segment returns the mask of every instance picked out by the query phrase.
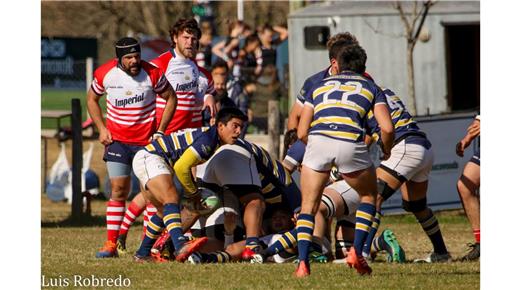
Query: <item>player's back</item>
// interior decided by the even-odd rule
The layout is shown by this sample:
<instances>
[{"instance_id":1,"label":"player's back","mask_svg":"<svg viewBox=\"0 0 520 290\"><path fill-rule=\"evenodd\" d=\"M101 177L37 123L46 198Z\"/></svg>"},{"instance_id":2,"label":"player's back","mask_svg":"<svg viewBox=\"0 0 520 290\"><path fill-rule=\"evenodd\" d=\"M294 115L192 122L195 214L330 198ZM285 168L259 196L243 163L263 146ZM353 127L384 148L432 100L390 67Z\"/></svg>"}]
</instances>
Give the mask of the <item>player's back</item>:
<instances>
[{"instance_id":1,"label":"player's back","mask_svg":"<svg viewBox=\"0 0 520 290\"><path fill-rule=\"evenodd\" d=\"M307 93L305 105L308 105L314 108L314 115L308 135L322 135L339 140L351 142L361 142L365 133L364 129L368 112L372 109L375 103L386 103L383 93L372 81L365 77L351 71L328 77L317 84Z\"/></svg>"},{"instance_id":2,"label":"player's back","mask_svg":"<svg viewBox=\"0 0 520 290\"><path fill-rule=\"evenodd\" d=\"M398 141L407 136L411 134L417 135L426 136L420 129L416 122L415 122L402 101L393 91L387 88L382 88L384 94L386 98L395 131L395 135L394 140ZM368 119L368 128L371 135L377 134L377 140L380 136L380 129L374 117L372 112L369 112Z\"/></svg>"},{"instance_id":3,"label":"player's back","mask_svg":"<svg viewBox=\"0 0 520 290\"><path fill-rule=\"evenodd\" d=\"M216 126L209 127L193 128L178 131L161 137L153 141L144 148L149 152L160 155L168 161L172 167L174 162L191 146L197 155L204 159L210 155L212 151L214 151L218 145ZM193 145L197 144L196 149Z\"/></svg>"}]
</instances>

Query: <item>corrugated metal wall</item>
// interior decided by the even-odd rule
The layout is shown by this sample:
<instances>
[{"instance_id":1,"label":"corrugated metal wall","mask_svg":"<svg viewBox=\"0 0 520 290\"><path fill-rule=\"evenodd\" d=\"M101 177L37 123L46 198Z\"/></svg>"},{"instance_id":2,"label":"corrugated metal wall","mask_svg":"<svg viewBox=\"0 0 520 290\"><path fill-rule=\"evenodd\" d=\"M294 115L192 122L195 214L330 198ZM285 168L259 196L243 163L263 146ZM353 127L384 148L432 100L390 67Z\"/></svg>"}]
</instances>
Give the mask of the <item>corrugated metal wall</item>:
<instances>
[{"instance_id":1,"label":"corrugated metal wall","mask_svg":"<svg viewBox=\"0 0 520 290\"><path fill-rule=\"evenodd\" d=\"M304 45L304 38L303 31L305 26L324 25L331 27L331 35L348 30L356 36L368 54L367 70L375 79L378 84L393 89L406 102L408 95L406 60L406 41L404 37L397 37L405 31L403 25L398 15L375 15L373 16L336 16L336 29L331 24L330 17L289 17L289 32L290 96L294 97L307 77L325 68L328 64L328 55L326 50L305 50ZM427 17L424 27L429 29L432 38L426 43L418 42L415 48L414 57L417 113L419 115L444 113L448 110L446 97L447 93L444 29L441 22L479 22L480 18L478 13L462 13L458 14L432 14ZM376 34L367 23L382 32Z\"/></svg>"}]
</instances>

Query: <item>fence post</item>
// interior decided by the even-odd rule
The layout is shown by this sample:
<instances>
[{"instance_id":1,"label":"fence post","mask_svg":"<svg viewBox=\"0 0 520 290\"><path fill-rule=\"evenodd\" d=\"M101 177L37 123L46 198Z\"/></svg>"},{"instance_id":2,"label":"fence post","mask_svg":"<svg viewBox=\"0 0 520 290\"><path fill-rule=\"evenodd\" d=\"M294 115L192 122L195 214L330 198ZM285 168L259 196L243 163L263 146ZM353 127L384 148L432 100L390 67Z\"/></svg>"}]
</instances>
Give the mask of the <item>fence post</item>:
<instances>
[{"instance_id":1,"label":"fence post","mask_svg":"<svg viewBox=\"0 0 520 290\"><path fill-rule=\"evenodd\" d=\"M280 121L279 100L269 100L268 103L268 150L273 159L279 159L280 145Z\"/></svg>"},{"instance_id":2,"label":"fence post","mask_svg":"<svg viewBox=\"0 0 520 290\"><path fill-rule=\"evenodd\" d=\"M81 115L81 106L79 98L73 98L71 101L71 108L72 114L71 118L72 136L72 207L71 209L72 217L80 217L82 214L82 198L83 200L81 184L82 172L82 138Z\"/></svg>"}]
</instances>

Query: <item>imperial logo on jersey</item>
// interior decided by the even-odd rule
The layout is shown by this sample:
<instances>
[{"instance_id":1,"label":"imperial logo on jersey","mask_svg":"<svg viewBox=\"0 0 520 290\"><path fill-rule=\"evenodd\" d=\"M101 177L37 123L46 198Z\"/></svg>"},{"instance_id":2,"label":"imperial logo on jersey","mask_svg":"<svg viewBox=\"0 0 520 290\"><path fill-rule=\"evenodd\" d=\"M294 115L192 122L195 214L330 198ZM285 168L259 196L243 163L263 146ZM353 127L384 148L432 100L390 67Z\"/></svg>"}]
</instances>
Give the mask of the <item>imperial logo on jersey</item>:
<instances>
[{"instance_id":1,"label":"imperial logo on jersey","mask_svg":"<svg viewBox=\"0 0 520 290\"><path fill-rule=\"evenodd\" d=\"M317 83L312 89L308 91L305 97L305 106L311 106L314 110L314 116L309 131L309 135L323 135L331 138L351 142L358 142L362 141L365 133L366 118L369 111L374 105L379 103L386 104L386 99L380 88L367 78L353 72L346 72L341 74L329 77Z\"/></svg>"},{"instance_id":2,"label":"imperial logo on jersey","mask_svg":"<svg viewBox=\"0 0 520 290\"><path fill-rule=\"evenodd\" d=\"M141 63L142 71L136 76L131 76L118 67L118 63L117 59L113 59L96 69L91 87L97 95L102 95L106 92L107 108L107 128L112 135L113 140L133 145L147 145L150 137L155 130L155 101L156 95L165 91L168 85L168 82L159 69L142 60Z\"/></svg>"},{"instance_id":3,"label":"imperial logo on jersey","mask_svg":"<svg viewBox=\"0 0 520 290\"><path fill-rule=\"evenodd\" d=\"M168 134L181 129L202 127L202 108L205 94L215 94L215 91L210 73L204 69L197 66L193 60L177 55L173 49L171 49L150 62L161 69L176 92L178 101L176 111L171 122L168 126L165 133ZM161 124L160 123L166 102L158 96L156 109L157 119L157 124Z\"/></svg>"}]
</instances>

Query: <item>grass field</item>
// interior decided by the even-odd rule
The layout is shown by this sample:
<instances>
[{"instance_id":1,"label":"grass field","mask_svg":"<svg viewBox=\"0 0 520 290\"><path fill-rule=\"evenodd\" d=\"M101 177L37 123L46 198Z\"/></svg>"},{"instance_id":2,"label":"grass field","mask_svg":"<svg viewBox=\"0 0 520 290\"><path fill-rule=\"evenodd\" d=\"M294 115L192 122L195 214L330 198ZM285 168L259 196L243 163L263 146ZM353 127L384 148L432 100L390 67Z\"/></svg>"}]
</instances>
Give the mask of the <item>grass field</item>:
<instances>
[{"instance_id":1,"label":"grass field","mask_svg":"<svg viewBox=\"0 0 520 290\"><path fill-rule=\"evenodd\" d=\"M41 271L47 278L66 277L94 275L99 278L116 278L120 275L131 280L131 289L368 289L478 289L480 285L480 262L464 263L457 262L431 265L406 263L401 265L382 262L382 257L372 264L374 271L370 277L361 277L345 265L329 264L312 265L312 277L302 280L293 279L291 275L295 268L295 264L252 264L236 263L221 265L194 265L174 263L158 264L137 264L128 256L115 259L95 259L95 253L105 240L104 211L104 201L93 201L93 217L79 223L68 221L70 206L65 203L52 203L42 194L41 201L42 228L41 233ZM381 228L391 228L396 234L407 254L408 260L424 256L431 248L429 242L418 225L410 215L385 217ZM453 211L438 214L439 220L448 248L454 257L461 257L465 252L467 243L473 240L470 228L461 211ZM141 222L130 230L127 246L131 253L137 249L141 230Z\"/></svg>"},{"instance_id":2,"label":"grass field","mask_svg":"<svg viewBox=\"0 0 520 290\"><path fill-rule=\"evenodd\" d=\"M86 93L84 90L70 90L42 89L41 94L41 110L71 110L71 98L79 98L81 102L82 108L82 120L86 120L86 107L85 103ZM42 119L41 128L48 129L56 129L56 121L51 119ZM70 126L70 118L65 118L63 122L62 121L62 126ZM100 104L103 110L105 110L106 105L103 100Z\"/></svg>"}]
</instances>

